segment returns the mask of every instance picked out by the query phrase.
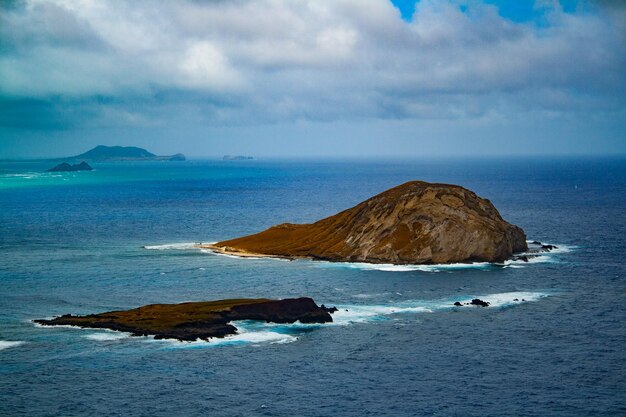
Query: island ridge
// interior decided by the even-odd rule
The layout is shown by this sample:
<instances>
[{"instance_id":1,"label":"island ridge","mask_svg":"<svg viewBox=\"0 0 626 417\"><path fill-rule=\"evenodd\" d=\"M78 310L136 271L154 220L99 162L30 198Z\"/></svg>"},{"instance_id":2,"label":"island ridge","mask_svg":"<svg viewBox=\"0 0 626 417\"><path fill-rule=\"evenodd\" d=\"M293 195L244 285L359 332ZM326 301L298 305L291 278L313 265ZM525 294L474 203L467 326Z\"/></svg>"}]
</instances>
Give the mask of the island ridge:
<instances>
[{"instance_id":1,"label":"island ridge","mask_svg":"<svg viewBox=\"0 0 626 417\"><path fill-rule=\"evenodd\" d=\"M281 224L256 234L210 244L202 244L197 246L221 253L243 256L272 256L292 259L301 258L335 261L404 264L424 264L490 262L504 262L514 254L527 250L526 236L522 229L505 221L491 202L478 196L472 191L456 185L411 181L385 191L349 209L311 224Z\"/></svg>"}]
</instances>

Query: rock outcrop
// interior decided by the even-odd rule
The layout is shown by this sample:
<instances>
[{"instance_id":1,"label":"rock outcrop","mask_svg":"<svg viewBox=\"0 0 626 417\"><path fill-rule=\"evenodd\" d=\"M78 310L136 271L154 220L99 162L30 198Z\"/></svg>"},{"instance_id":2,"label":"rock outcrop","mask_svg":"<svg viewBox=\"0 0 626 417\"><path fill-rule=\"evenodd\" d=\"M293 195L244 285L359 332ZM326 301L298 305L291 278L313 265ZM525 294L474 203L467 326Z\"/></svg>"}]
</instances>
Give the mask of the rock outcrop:
<instances>
[{"instance_id":1,"label":"rock outcrop","mask_svg":"<svg viewBox=\"0 0 626 417\"><path fill-rule=\"evenodd\" d=\"M90 171L94 169L84 161L80 162L82 163L76 164L71 165L65 162L57 165L53 168L46 170L49 172L63 172L86 171Z\"/></svg>"},{"instance_id":2,"label":"rock outcrop","mask_svg":"<svg viewBox=\"0 0 626 417\"><path fill-rule=\"evenodd\" d=\"M280 224L257 234L200 246L219 252L243 256L271 256L291 258L310 258L320 260L404 264L416 264L486 262L502 262L511 257L513 253L525 251L527 247L525 234L522 229L506 222L490 201L479 197L473 192L460 186L413 181L388 190L342 212L311 224Z\"/></svg>"},{"instance_id":3,"label":"rock outcrop","mask_svg":"<svg viewBox=\"0 0 626 417\"><path fill-rule=\"evenodd\" d=\"M453 305L457 307L461 307L465 305L468 306L472 306L487 307L491 304L489 302L476 298L477 299L472 299L471 302L467 303L462 303L458 301L453 304ZM516 299L514 299L514 301L519 301Z\"/></svg>"},{"instance_id":4,"label":"rock outcrop","mask_svg":"<svg viewBox=\"0 0 626 417\"><path fill-rule=\"evenodd\" d=\"M238 320L258 320L277 323L291 323L298 321L305 323L323 323L332 322L331 314L336 308L319 307L311 298L303 298L277 300L263 299L237 299L202 302L192 302L177 304L153 304L126 311L115 311L84 316L64 315L50 320L42 319L33 322L46 326L70 325L88 328L102 328L126 332L136 336L152 335L157 339L169 338L184 341L193 341L199 339L220 338L237 333L237 329L230 322Z\"/></svg>"}]
</instances>

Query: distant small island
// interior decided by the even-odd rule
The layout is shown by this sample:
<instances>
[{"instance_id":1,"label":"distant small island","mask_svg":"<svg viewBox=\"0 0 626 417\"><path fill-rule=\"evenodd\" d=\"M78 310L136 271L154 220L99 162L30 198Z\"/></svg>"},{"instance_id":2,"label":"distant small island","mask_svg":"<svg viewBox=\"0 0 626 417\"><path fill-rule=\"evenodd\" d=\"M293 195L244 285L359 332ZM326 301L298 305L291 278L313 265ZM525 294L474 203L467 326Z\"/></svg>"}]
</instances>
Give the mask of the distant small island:
<instances>
[{"instance_id":1,"label":"distant small island","mask_svg":"<svg viewBox=\"0 0 626 417\"><path fill-rule=\"evenodd\" d=\"M224 155L223 158L223 160L227 161L244 160L251 160L255 159L251 156L235 155Z\"/></svg>"},{"instance_id":2,"label":"distant small island","mask_svg":"<svg viewBox=\"0 0 626 417\"><path fill-rule=\"evenodd\" d=\"M119 161L185 161L186 159L184 155L180 153L168 156L158 156L142 148L131 146L108 146L100 145L84 153L72 157L64 158L63 159L96 161L96 162Z\"/></svg>"},{"instance_id":3,"label":"distant small island","mask_svg":"<svg viewBox=\"0 0 626 417\"><path fill-rule=\"evenodd\" d=\"M46 326L69 325L90 328L97 328L128 332L135 336L153 336L157 339L177 339L183 341L194 341L198 339L222 338L237 333L237 328L230 322L238 320L256 320L277 323L293 323L297 321L304 323L327 323L333 321L331 316L337 309L317 305L311 298L302 297L282 300L260 299L234 299L200 302L190 302L178 304L152 304L130 310L109 312L84 316L75 316L68 314L52 319L40 319L33 322Z\"/></svg>"},{"instance_id":4,"label":"distant small island","mask_svg":"<svg viewBox=\"0 0 626 417\"><path fill-rule=\"evenodd\" d=\"M478 196L472 191L456 185L411 181L388 190L344 211L311 224L279 224L259 233L198 247L212 250L216 252L244 257L257 256L271 256L291 259L304 258L341 262L356 262L406 264L433 264L487 262L502 262L528 249L525 233L522 229L505 221L491 202Z\"/></svg>"},{"instance_id":5,"label":"distant small island","mask_svg":"<svg viewBox=\"0 0 626 417\"><path fill-rule=\"evenodd\" d=\"M94 169L84 161L80 162L82 163L72 165L66 162L59 164L52 168L47 170L49 172L65 172L86 171L90 171Z\"/></svg>"}]
</instances>

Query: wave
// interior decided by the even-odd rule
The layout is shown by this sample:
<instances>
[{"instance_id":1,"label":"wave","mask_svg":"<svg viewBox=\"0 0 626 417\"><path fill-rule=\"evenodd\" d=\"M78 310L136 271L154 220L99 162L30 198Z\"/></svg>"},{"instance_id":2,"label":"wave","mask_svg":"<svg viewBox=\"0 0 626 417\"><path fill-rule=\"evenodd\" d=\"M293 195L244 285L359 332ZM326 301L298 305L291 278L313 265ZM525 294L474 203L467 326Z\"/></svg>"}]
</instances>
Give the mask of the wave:
<instances>
[{"instance_id":1,"label":"wave","mask_svg":"<svg viewBox=\"0 0 626 417\"><path fill-rule=\"evenodd\" d=\"M548 252L542 252L542 254L549 255L568 253L572 252L580 247L579 246L554 243L543 242L540 244L555 247ZM529 249L539 249L542 247L539 245L534 245L533 242L535 241L527 241L528 246L529 244ZM530 251L523 254L529 254L531 255L536 253Z\"/></svg>"},{"instance_id":2,"label":"wave","mask_svg":"<svg viewBox=\"0 0 626 417\"><path fill-rule=\"evenodd\" d=\"M181 243L173 243L157 245L147 245L143 246L144 249L151 250L188 250L192 249L195 250L199 249L196 246L200 243L198 242L185 242Z\"/></svg>"},{"instance_id":3,"label":"wave","mask_svg":"<svg viewBox=\"0 0 626 417\"><path fill-rule=\"evenodd\" d=\"M214 338L207 341L201 340L190 342L184 342L172 340L159 340L159 342L166 342L168 349L195 348L226 346L269 344L282 344L294 342L298 340L297 334L292 334L297 327L297 324L290 325L255 322L254 321L236 321L232 323L238 330L237 334L228 336L223 338Z\"/></svg>"},{"instance_id":4,"label":"wave","mask_svg":"<svg viewBox=\"0 0 626 417\"><path fill-rule=\"evenodd\" d=\"M105 332L92 333L82 336L84 338L89 340L105 342L112 341L116 341L128 338L132 336L128 333L116 331L103 331Z\"/></svg>"},{"instance_id":5,"label":"wave","mask_svg":"<svg viewBox=\"0 0 626 417\"><path fill-rule=\"evenodd\" d=\"M0 350L3 350L15 347L22 345L27 342L21 341L1 341L0 339Z\"/></svg>"},{"instance_id":6,"label":"wave","mask_svg":"<svg viewBox=\"0 0 626 417\"><path fill-rule=\"evenodd\" d=\"M499 264L495 264L486 262L474 263L435 264L430 265L408 264L403 265L389 264L377 264L361 262L339 262L317 261L313 261L318 267L325 268L330 268L368 270L391 272L410 272L414 271L431 272L438 272L473 269L482 270L489 270L500 267Z\"/></svg>"},{"instance_id":7,"label":"wave","mask_svg":"<svg viewBox=\"0 0 626 417\"><path fill-rule=\"evenodd\" d=\"M540 292L527 292L521 291L519 292L511 292L478 296L472 298L477 298L490 303L490 307L507 307L517 305L526 302L536 302L551 295L550 293ZM467 299L461 300L454 300L463 303L467 303L472 300Z\"/></svg>"},{"instance_id":8,"label":"wave","mask_svg":"<svg viewBox=\"0 0 626 417\"><path fill-rule=\"evenodd\" d=\"M304 262L310 262L317 267L324 268L352 269L368 271L401 272L412 272L416 271L427 272L451 272L461 270L473 270L488 271L506 268L523 268L531 264L552 263L560 262L559 255L574 251L578 247L570 245L542 243L546 245L551 245L556 247L548 252L535 252L531 250L515 255L528 257L526 261L521 259L509 260L502 263L479 262L469 263L435 264L426 265L420 264L406 264L402 265L390 264L377 264L362 262L335 262L311 260L304 260ZM223 257L241 260L266 260L291 262L291 260L277 257L258 257L252 256L244 257L222 253L208 249L201 249L197 247L200 242L184 242L155 245L146 245L142 247L149 250L192 250ZM532 241L527 241L531 249L539 249L539 245L532 245ZM217 242L205 242L205 244L212 244Z\"/></svg>"},{"instance_id":9,"label":"wave","mask_svg":"<svg viewBox=\"0 0 626 417\"><path fill-rule=\"evenodd\" d=\"M313 261L318 267L325 268L337 268L380 271L391 272L411 272L415 271L428 272L450 272L460 270L475 270L488 271L506 268L522 268L531 264L552 263L556 263L561 262L558 255L572 252L578 247L573 245L549 244L557 247L547 252L534 252L530 251L522 253L516 254L516 256L529 256L526 261L521 259L509 260L502 263L479 262L469 263L435 264L428 265L412 264L401 265L391 264L376 264L360 262L341 262Z\"/></svg>"},{"instance_id":10,"label":"wave","mask_svg":"<svg viewBox=\"0 0 626 417\"><path fill-rule=\"evenodd\" d=\"M97 342L105 342L135 339L140 339L145 342L165 344L165 349L196 348L244 345L275 344L291 343L297 341L301 335L319 328L330 326L346 326L358 323L371 323L393 319L395 316L404 315L433 313L457 309L459 310L484 309L469 304L473 298L478 298L491 304L486 310L497 308L507 308L530 302L536 302L552 294L547 292L515 291L511 292L478 295L468 295L451 297L432 300L410 300L396 303L378 304L336 304L337 310L332 316L334 322L322 324L305 324L298 322L288 324L268 323L250 320L236 321L232 323L238 329L238 333L224 338L214 338L207 341L201 340L190 342L183 342L169 339L157 340L152 337L131 338L129 333L103 329L82 329L90 332L81 337ZM24 342L0 342L0 349L16 346ZM75 329L81 329L75 326L41 326L51 329L59 327L71 327ZM455 306L454 302L459 302L462 306ZM335 303L324 303L329 306Z\"/></svg>"},{"instance_id":11,"label":"wave","mask_svg":"<svg viewBox=\"0 0 626 417\"><path fill-rule=\"evenodd\" d=\"M435 300L421 300L407 301L391 304L367 305L337 305L338 311L333 314L333 324L338 325L345 325L355 323L359 323L382 320L388 319L391 315L415 313L431 313L459 308L477 308L476 306L466 305L476 298L489 302L491 308L500 308L509 307L529 302L534 302L551 295L545 292L529 292L519 291L517 292L511 292L482 295L461 296ZM458 307L454 306L455 301L461 303L463 307Z\"/></svg>"},{"instance_id":12,"label":"wave","mask_svg":"<svg viewBox=\"0 0 626 417\"><path fill-rule=\"evenodd\" d=\"M51 325L41 324L34 321L34 319L31 319L26 321L33 325L33 326L37 328L54 330L55 329L72 329L83 330L84 328L79 326L73 325ZM45 320L51 320L55 318L57 316L48 316L43 318Z\"/></svg>"}]
</instances>

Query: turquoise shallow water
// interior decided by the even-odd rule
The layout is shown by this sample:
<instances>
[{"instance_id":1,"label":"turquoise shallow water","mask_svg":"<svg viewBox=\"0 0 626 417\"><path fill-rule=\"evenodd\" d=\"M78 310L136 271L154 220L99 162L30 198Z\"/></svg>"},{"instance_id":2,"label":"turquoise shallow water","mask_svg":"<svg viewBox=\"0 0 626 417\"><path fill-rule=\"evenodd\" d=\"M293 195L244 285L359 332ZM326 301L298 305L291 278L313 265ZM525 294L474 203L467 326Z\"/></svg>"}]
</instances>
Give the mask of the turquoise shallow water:
<instances>
[{"instance_id":1,"label":"turquoise shallow water","mask_svg":"<svg viewBox=\"0 0 626 417\"><path fill-rule=\"evenodd\" d=\"M0 163L0 415L395 415L618 415L626 413L626 344L623 259L626 224L626 160L564 160L483 160L391 161L268 161L95 164L96 171L53 175L42 173L50 163ZM525 228L529 238L557 244L560 250L532 264L476 265L469 267L400 267L256 259L244 260L218 256L192 248L190 243L214 241L257 231L280 222L309 222L334 213L396 184L415 179L461 184L492 200L506 219ZM233 297L287 297L304 295L341 308L333 325L316 326L240 323L241 334L229 340L188 344L131 337L116 332L36 327L29 320L67 313L84 314L160 302L176 302ZM453 301L465 301L477 296L493 302L488 309L452 308Z\"/></svg>"}]
</instances>

